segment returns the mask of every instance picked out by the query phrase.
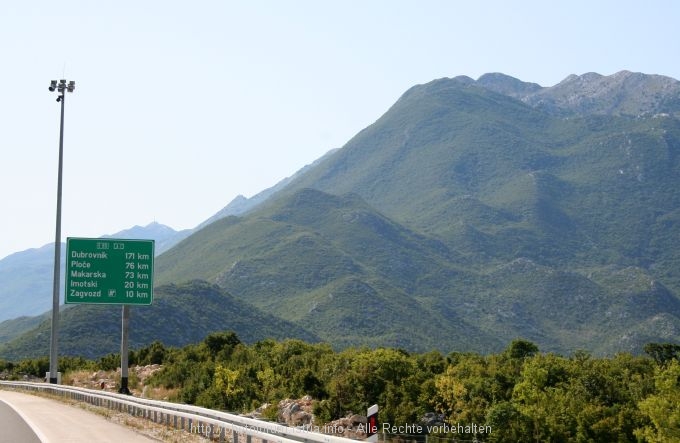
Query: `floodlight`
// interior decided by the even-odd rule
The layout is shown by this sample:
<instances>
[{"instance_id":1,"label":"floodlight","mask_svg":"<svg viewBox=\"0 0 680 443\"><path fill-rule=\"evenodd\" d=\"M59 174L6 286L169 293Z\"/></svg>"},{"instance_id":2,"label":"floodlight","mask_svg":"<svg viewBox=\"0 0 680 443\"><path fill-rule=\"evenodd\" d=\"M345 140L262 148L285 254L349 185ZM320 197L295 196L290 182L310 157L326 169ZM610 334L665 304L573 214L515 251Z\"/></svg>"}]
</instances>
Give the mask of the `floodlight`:
<instances>
[{"instance_id":1,"label":"floodlight","mask_svg":"<svg viewBox=\"0 0 680 443\"><path fill-rule=\"evenodd\" d=\"M57 99L58 103L62 101L64 93L67 91L72 93L75 88L75 81L68 81L68 83L66 79L62 79L58 81L56 80L51 80L50 85L48 89L53 92L58 91L62 95Z\"/></svg>"}]
</instances>

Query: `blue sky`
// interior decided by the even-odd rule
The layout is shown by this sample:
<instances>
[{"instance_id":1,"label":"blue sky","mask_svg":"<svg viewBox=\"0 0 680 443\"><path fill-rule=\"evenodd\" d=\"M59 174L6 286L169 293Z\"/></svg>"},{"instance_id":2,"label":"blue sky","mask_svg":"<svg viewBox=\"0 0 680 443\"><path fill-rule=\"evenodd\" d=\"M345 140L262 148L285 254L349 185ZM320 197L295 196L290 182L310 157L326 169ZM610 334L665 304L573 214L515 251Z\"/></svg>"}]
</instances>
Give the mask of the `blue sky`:
<instances>
[{"instance_id":1,"label":"blue sky","mask_svg":"<svg viewBox=\"0 0 680 443\"><path fill-rule=\"evenodd\" d=\"M499 72L550 87L569 75L596 72L607 76L623 69L680 78L680 1L487 1L483 2L441 1L151 1L51 2L39 1L5 2L0 6L0 39L2 98L0 109L1 146L0 153L0 256L54 242L59 124L59 105L47 88L51 79L75 80L77 90L66 99L64 188L62 236L94 237L157 221L177 229L192 228L222 208L239 193L249 197L289 175L331 149L343 146L353 135L379 118L409 87L438 78L465 75L476 78L487 72Z\"/></svg>"}]
</instances>

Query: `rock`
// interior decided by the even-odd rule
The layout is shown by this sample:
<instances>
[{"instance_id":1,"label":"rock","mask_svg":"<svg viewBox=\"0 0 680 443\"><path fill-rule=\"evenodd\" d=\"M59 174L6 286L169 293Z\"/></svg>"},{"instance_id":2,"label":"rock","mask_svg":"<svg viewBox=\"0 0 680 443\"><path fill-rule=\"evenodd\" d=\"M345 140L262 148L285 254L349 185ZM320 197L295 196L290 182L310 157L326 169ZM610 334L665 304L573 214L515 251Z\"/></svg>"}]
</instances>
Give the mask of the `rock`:
<instances>
[{"instance_id":1,"label":"rock","mask_svg":"<svg viewBox=\"0 0 680 443\"><path fill-rule=\"evenodd\" d=\"M356 414L350 412L344 417L333 421L324 425L322 429L327 434L354 439L364 439L366 436L366 431L367 417L362 415Z\"/></svg>"},{"instance_id":2,"label":"rock","mask_svg":"<svg viewBox=\"0 0 680 443\"><path fill-rule=\"evenodd\" d=\"M308 395L299 400L287 399L281 401L278 406L279 411L278 416L279 421L290 426L302 426L311 424L313 422L312 405L312 399Z\"/></svg>"},{"instance_id":3,"label":"rock","mask_svg":"<svg viewBox=\"0 0 680 443\"><path fill-rule=\"evenodd\" d=\"M349 418L352 425L356 426L360 424L366 424L367 422L367 417L361 415L355 414L350 417Z\"/></svg>"},{"instance_id":4,"label":"rock","mask_svg":"<svg viewBox=\"0 0 680 443\"><path fill-rule=\"evenodd\" d=\"M303 426L312 424L313 418L312 414L305 411L298 411L291 415L290 420L292 426Z\"/></svg>"},{"instance_id":5,"label":"rock","mask_svg":"<svg viewBox=\"0 0 680 443\"><path fill-rule=\"evenodd\" d=\"M429 427L442 426L446 424L444 414L439 414L432 412L428 412L423 415L420 419L420 424L424 427Z\"/></svg>"}]
</instances>

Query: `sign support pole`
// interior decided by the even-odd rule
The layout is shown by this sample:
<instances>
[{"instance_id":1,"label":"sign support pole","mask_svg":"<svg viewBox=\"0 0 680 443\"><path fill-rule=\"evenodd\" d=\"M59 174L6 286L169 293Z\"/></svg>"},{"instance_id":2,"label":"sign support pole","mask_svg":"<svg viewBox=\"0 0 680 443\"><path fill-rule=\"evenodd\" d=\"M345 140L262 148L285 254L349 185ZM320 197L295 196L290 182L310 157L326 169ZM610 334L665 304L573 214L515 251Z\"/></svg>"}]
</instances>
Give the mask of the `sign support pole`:
<instances>
[{"instance_id":1,"label":"sign support pole","mask_svg":"<svg viewBox=\"0 0 680 443\"><path fill-rule=\"evenodd\" d=\"M121 335L122 333L121 344L121 385L119 393L130 395L131 393L128 387L128 339L129 323L130 309L129 305L122 305L122 328Z\"/></svg>"}]
</instances>

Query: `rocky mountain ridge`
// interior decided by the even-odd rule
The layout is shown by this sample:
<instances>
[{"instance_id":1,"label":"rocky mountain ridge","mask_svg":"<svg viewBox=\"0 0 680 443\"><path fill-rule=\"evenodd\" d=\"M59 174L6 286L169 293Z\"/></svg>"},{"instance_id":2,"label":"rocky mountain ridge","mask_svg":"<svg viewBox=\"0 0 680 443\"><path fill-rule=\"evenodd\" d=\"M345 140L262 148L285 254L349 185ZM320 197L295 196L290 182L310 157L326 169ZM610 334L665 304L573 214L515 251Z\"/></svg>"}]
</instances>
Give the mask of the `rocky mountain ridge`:
<instances>
[{"instance_id":1,"label":"rocky mountain ridge","mask_svg":"<svg viewBox=\"0 0 680 443\"><path fill-rule=\"evenodd\" d=\"M674 78L658 75L650 75L623 70L608 76L592 72L579 75L572 74L553 87L542 87L534 83L527 83L499 73L482 75L476 82L465 81L520 100L536 108L559 114L570 112L580 114L619 115L638 116L660 114L677 114L680 110L680 82Z\"/></svg>"}]
</instances>

